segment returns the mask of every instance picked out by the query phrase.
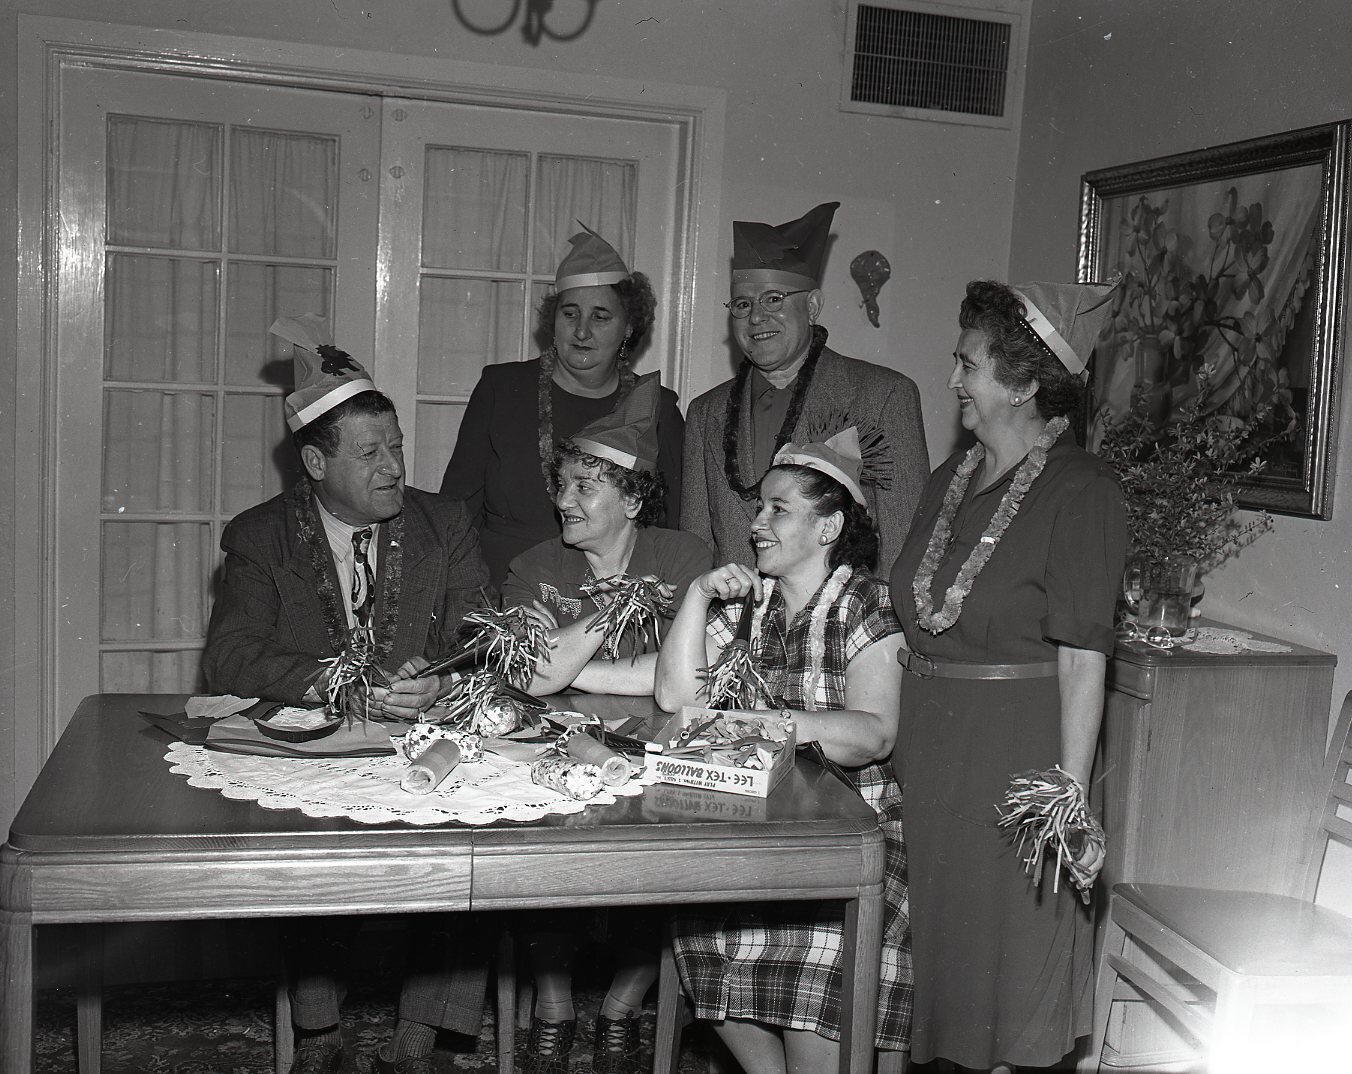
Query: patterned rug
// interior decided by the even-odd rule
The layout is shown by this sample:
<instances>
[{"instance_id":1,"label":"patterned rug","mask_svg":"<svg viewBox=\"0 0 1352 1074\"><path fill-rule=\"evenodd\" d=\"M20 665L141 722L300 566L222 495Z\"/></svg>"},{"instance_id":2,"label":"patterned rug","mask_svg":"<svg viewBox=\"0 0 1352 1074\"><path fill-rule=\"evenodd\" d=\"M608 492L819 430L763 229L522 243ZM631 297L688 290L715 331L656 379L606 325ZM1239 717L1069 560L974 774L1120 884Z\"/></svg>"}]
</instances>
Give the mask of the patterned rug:
<instances>
[{"instance_id":1,"label":"patterned rug","mask_svg":"<svg viewBox=\"0 0 1352 1074\"><path fill-rule=\"evenodd\" d=\"M104 994L103 1074L273 1074L272 1024L273 984L270 980L250 979L107 988ZM344 1074L367 1074L379 1046L391 1038L399 982L391 977L352 988L343 1007L343 1029L346 1047ZM69 1074L76 1070L74 992L67 989L50 989L38 993L35 1074ZM490 1001L486 1009L484 1026L477 1038L441 1033L434 1059L438 1073L496 1071L495 1017ZM571 1059L572 1074L591 1072L591 1039L602 988L579 979L575 995L580 1027ZM690 1025L683 1031L681 1074L704 1074L710 1050L719 1047L701 1026ZM650 1004L642 1023L642 1044L650 1064L656 1009ZM518 1057L525 1043L525 1032L518 1029Z\"/></svg>"}]
</instances>

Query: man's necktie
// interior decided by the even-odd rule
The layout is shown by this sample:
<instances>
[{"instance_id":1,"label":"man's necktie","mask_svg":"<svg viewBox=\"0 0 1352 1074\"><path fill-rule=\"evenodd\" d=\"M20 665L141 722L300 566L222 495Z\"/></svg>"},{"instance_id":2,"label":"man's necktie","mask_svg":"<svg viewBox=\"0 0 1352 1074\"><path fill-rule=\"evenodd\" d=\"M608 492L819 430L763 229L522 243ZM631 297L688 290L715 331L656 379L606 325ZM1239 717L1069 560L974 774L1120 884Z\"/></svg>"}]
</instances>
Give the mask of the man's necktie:
<instances>
[{"instance_id":1,"label":"man's necktie","mask_svg":"<svg viewBox=\"0 0 1352 1074\"><path fill-rule=\"evenodd\" d=\"M373 528L367 527L353 532L352 537L354 555L351 591L351 602L355 626L369 631L374 601L374 577L368 557L369 546L373 535Z\"/></svg>"}]
</instances>

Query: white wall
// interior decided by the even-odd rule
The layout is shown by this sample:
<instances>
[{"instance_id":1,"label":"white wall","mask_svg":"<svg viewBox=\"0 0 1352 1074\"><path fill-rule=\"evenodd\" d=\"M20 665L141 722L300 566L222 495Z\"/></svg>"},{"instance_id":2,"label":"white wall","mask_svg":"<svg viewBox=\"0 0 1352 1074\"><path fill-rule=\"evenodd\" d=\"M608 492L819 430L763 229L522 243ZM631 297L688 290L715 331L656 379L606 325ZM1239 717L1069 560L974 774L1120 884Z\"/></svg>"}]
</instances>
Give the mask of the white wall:
<instances>
[{"instance_id":1,"label":"white wall","mask_svg":"<svg viewBox=\"0 0 1352 1074\"><path fill-rule=\"evenodd\" d=\"M936 461L951 449L957 432L951 395L944 389L964 282L976 276L1003 276L1008 259L1017 132L840 113L836 107L842 70L846 3L838 0L602 0L588 33L577 41L527 45L516 28L497 36L477 36L457 23L450 0L240 0L191 5L173 0L0 0L0 156L0 250L16 250L13 143L18 114L35 105L31 87L16 86L16 12L333 46L336 67L349 48L539 69L602 74L632 80L722 88L728 99L722 176L717 285L695 317L706 324L707 352L693 362L687 398L729 377L733 367L724 314L714 299L725 290L733 218L783 221L824 200L840 200L834 249L827 266L825 322L837 350L904 370L921 385L931 451ZM16 714L11 674L15 629L32 630L32 624L14 622L14 565L5 536L13 515L14 489L7 473L0 482L0 820L6 822L16 804L9 800ZM0 439L14 444L13 398L17 361L14 331L15 275L0 275ZM857 252L880 249L892 264L893 276L880 295L882 328L869 325L847 267ZM466 13L500 10L487 0L462 0ZM557 0L552 18L564 19L581 0Z\"/></svg>"},{"instance_id":2,"label":"white wall","mask_svg":"<svg viewBox=\"0 0 1352 1074\"><path fill-rule=\"evenodd\" d=\"M1352 16L1346 0L1307 0L1291 5L1254 0L1035 0L1013 222L1010 274L1013 279L1074 279L1080 176L1087 171L1352 117ZM1278 517L1274 530L1206 580L1205 612L1216 619L1298 641L1339 655L1330 727L1352 682L1352 650L1347 640L1352 619L1352 431L1347 428L1352 380L1346 374L1339 413L1343 429L1330 522ZM1343 870L1335 885L1352 905L1352 871Z\"/></svg>"}]
</instances>

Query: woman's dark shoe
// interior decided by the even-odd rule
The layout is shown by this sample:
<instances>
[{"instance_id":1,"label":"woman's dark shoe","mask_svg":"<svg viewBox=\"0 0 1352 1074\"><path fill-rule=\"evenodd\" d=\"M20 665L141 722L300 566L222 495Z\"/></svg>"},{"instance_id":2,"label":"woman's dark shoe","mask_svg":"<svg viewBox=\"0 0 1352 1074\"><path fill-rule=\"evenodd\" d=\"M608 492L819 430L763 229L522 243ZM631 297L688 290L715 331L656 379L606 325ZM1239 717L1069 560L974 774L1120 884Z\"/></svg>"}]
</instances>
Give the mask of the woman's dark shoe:
<instances>
[{"instance_id":1,"label":"woman's dark shoe","mask_svg":"<svg viewBox=\"0 0 1352 1074\"><path fill-rule=\"evenodd\" d=\"M554 1022L533 1017L528 1036L525 1055L522 1064L522 1074L567 1074L570 1054L576 1034L576 1019Z\"/></svg>"},{"instance_id":2,"label":"woman's dark shoe","mask_svg":"<svg viewBox=\"0 0 1352 1074\"><path fill-rule=\"evenodd\" d=\"M593 1068L596 1074L642 1074L639 1039L639 1019L636 1014L620 1019L614 1019L598 1016L595 1028Z\"/></svg>"},{"instance_id":3,"label":"woman's dark shoe","mask_svg":"<svg viewBox=\"0 0 1352 1074\"><path fill-rule=\"evenodd\" d=\"M290 1069L290 1074L335 1074L341 1067L343 1053L342 1044L324 1043L316 1041L301 1043L297 1049L293 1063Z\"/></svg>"}]
</instances>

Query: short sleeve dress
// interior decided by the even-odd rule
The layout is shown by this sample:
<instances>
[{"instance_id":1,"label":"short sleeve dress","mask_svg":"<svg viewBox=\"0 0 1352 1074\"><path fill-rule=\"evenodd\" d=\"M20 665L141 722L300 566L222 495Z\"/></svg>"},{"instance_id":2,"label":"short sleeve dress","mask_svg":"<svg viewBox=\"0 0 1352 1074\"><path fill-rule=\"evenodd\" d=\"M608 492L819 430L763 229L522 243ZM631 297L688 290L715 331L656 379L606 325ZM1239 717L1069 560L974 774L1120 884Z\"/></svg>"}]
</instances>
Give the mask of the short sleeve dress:
<instances>
[{"instance_id":1,"label":"short sleeve dress","mask_svg":"<svg viewBox=\"0 0 1352 1074\"><path fill-rule=\"evenodd\" d=\"M843 920L839 902L796 902L685 908L675 915L673 950L684 985L700 1019L747 1019L782 1027L812 1031L833 1040L839 1040ZM862 571L853 571L835 586L829 578L791 623L785 624L785 604L777 589L772 592L761 623L759 669L766 680L776 707L823 710L845 708L845 672L851 659L868 646L899 632L886 585ZM911 1004L910 930L906 886L906 856L901 827L901 793L888 762L843 770L877 814L885 837L884 924L876 1047L903 1051L908 1044ZM708 635L724 646L733 638L744 604L738 599L711 608ZM809 657L812 618L826 599L822 669L814 684Z\"/></svg>"},{"instance_id":2,"label":"short sleeve dress","mask_svg":"<svg viewBox=\"0 0 1352 1074\"><path fill-rule=\"evenodd\" d=\"M486 366L467 403L452 457L448 463L440 489L442 494L463 501L477 530L492 584L501 587L512 559L539 543L559 534L560 528L542 470L539 445L540 415L538 396L542 361L537 359ZM658 467L666 482L663 521L674 527L679 520L684 424L675 392L661 388L658 421ZM554 443L567 439L591 422L613 411L621 389L599 398L578 396L550 383Z\"/></svg>"},{"instance_id":3,"label":"short sleeve dress","mask_svg":"<svg viewBox=\"0 0 1352 1074\"><path fill-rule=\"evenodd\" d=\"M907 673L902 684L901 724L894 759L905 793L916 999L911 1059L920 1064L941 1057L967 1067L987 1069L998 1063L1044 1067L1059 1061L1091 1027L1092 921L1068 883L1054 896L1050 874L1036 887L1011 840L996 825L996 809L1014 773L1047 769L1061 760L1059 687L1057 676L1009 680L924 679ZM956 624L936 636L918 626L913 583L961 454L951 457L933 473L891 577L891 596L912 650L945 662L1019 664L1055 662L1060 644L1112 653L1113 613L1126 551L1126 524L1120 484L1109 467L1062 435L966 598ZM980 493L971 482L953 521L951 545L935 572L931 594L937 609L1017 474L1017 468Z\"/></svg>"},{"instance_id":4,"label":"short sleeve dress","mask_svg":"<svg viewBox=\"0 0 1352 1074\"><path fill-rule=\"evenodd\" d=\"M563 543L560 537L539 544L512 560L502 592L504 606L525 605L538 601L550 608L561 627L597 613L602 607L581 592L583 586L593 580L584 553ZM691 581L711 567L711 553L700 539L683 531L652 527L639 528L626 573L633 577L654 576L669 584L674 595L668 615L660 626L663 631L670 624ZM619 655L624 658L634 655L634 643L626 636Z\"/></svg>"}]
</instances>

